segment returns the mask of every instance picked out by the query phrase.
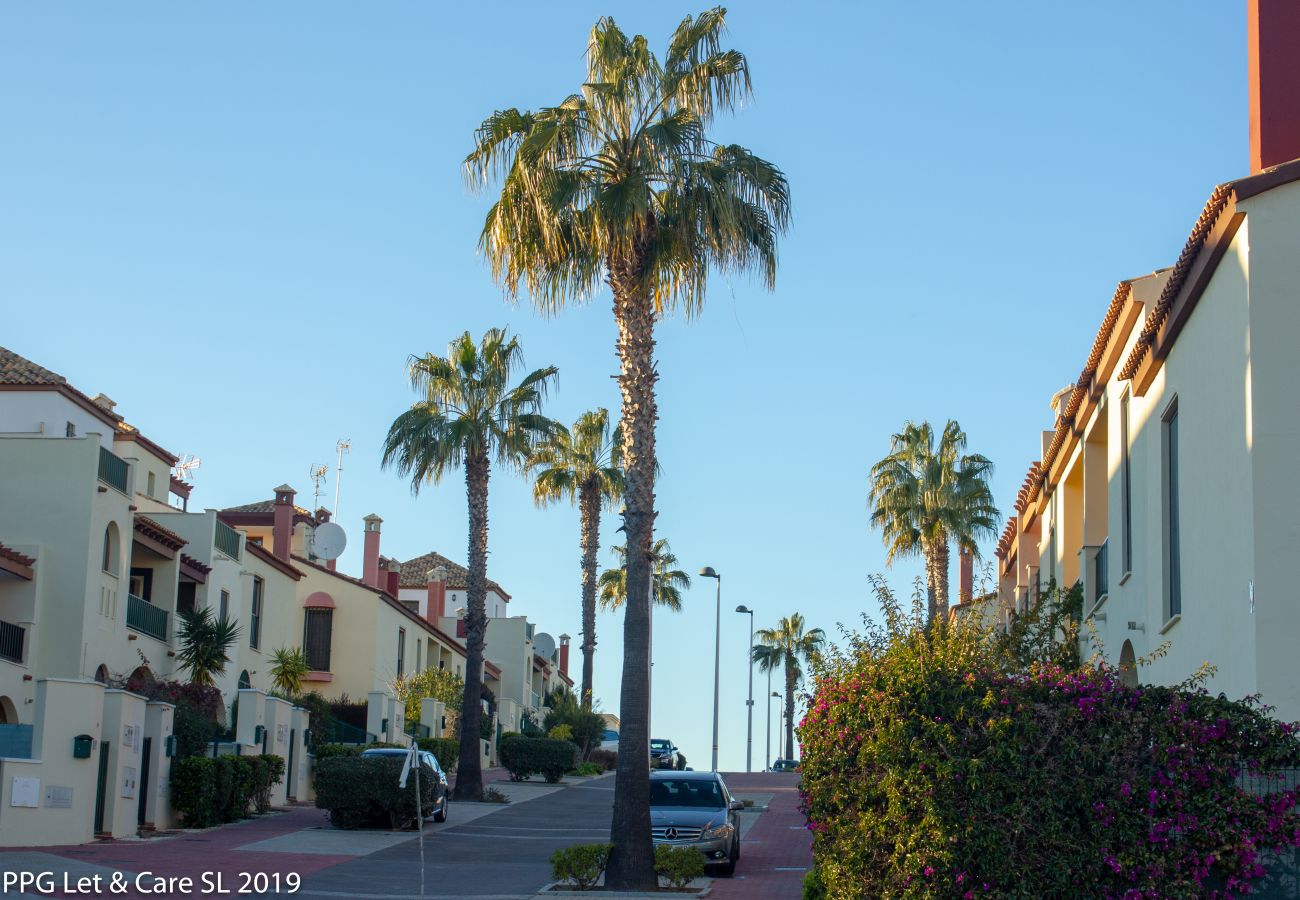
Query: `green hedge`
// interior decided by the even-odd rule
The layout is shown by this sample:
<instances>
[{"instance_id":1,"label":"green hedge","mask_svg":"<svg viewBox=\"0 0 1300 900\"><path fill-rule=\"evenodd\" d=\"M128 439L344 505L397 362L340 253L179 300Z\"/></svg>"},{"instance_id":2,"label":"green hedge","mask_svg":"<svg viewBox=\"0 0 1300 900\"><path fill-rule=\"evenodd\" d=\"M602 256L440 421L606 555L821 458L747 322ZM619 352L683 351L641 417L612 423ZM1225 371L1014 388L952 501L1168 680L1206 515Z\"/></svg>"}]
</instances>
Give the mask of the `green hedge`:
<instances>
[{"instance_id":1,"label":"green hedge","mask_svg":"<svg viewBox=\"0 0 1300 900\"><path fill-rule=\"evenodd\" d=\"M501 744L499 753L502 765L508 770L513 781L521 781L535 774L542 774L549 783L559 782L565 773L574 769L577 761L578 748L570 741L525 737L514 737Z\"/></svg>"},{"instance_id":2,"label":"green hedge","mask_svg":"<svg viewBox=\"0 0 1300 900\"><path fill-rule=\"evenodd\" d=\"M552 876L556 881L571 884L579 890L588 890L596 884L605 870L613 844L607 843L579 845L557 850L551 855ZM701 853L694 853L702 859Z\"/></svg>"},{"instance_id":3,"label":"green hedge","mask_svg":"<svg viewBox=\"0 0 1300 900\"><path fill-rule=\"evenodd\" d=\"M396 830L414 821L416 816L414 778L409 779L406 789L399 788L399 776L405 760L397 756L371 757L335 756L317 760L315 776L316 806L329 811L331 823L337 827L349 829L379 826L386 826ZM422 805L426 816L432 813L434 805L436 777L429 766L425 766L420 778Z\"/></svg>"},{"instance_id":4,"label":"green hedge","mask_svg":"<svg viewBox=\"0 0 1300 900\"><path fill-rule=\"evenodd\" d=\"M451 772L455 770L459 758L460 744L458 740L447 738L422 738L417 741L420 749L432 752L445 772Z\"/></svg>"},{"instance_id":5,"label":"green hedge","mask_svg":"<svg viewBox=\"0 0 1300 900\"><path fill-rule=\"evenodd\" d=\"M254 812L261 813L269 810L271 789L283 778L285 764L283 758L273 755L249 756L224 755L215 758L194 756L173 760L171 782L173 806L187 827L206 827L247 817Z\"/></svg>"},{"instance_id":6,"label":"green hedge","mask_svg":"<svg viewBox=\"0 0 1300 900\"><path fill-rule=\"evenodd\" d=\"M317 760L340 756L358 756L364 748L362 745L355 745L332 743L324 743L313 746L312 753Z\"/></svg>"}]
</instances>

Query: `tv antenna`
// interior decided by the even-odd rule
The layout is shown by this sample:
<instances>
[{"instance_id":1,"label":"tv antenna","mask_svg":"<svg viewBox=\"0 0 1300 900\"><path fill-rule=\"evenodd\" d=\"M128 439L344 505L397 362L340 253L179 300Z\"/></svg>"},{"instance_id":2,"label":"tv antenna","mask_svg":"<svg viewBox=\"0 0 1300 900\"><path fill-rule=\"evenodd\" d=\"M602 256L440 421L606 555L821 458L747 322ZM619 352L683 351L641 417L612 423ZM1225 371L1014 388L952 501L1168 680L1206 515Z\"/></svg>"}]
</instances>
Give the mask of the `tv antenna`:
<instances>
[{"instance_id":1,"label":"tv antenna","mask_svg":"<svg viewBox=\"0 0 1300 900\"><path fill-rule=\"evenodd\" d=\"M341 439L337 442L336 447L338 458L336 480L336 492L334 504L333 516L336 520L339 516L339 491L341 483L341 474L343 470L343 456L350 451L350 439Z\"/></svg>"},{"instance_id":2,"label":"tv antenna","mask_svg":"<svg viewBox=\"0 0 1300 900\"><path fill-rule=\"evenodd\" d=\"M314 490L313 513L320 508L319 497L320 499L322 484L326 480L327 464L320 464L318 465L312 465L309 469L309 475L314 485Z\"/></svg>"},{"instance_id":3,"label":"tv antenna","mask_svg":"<svg viewBox=\"0 0 1300 900\"><path fill-rule=\"evenodd\" d=\"M201 459L191 454L182 454L173 468L175 475L180 479L187 482L192 482L193 478L192 473L196 470L201 467Z\"/></svg>"}]
</instances>

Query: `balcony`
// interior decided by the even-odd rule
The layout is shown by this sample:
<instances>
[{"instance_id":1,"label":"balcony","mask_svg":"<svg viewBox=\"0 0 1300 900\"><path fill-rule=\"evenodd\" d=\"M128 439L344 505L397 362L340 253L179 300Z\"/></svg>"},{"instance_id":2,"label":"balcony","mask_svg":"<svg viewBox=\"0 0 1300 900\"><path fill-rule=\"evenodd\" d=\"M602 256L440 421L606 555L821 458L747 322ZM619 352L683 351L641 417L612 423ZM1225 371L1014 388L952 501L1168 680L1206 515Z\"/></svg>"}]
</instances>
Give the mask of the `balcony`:
<instances>
[{"instance_id":1,"label":"balcony","mask_svg":"<svg viewBox=\"0 0 1300 900\"><path fill-rule=\"evenodd\" d=\"M165 642L168 636L168 613L164 610L143 599L133 595L128 595L127 624L129 628L156 639Z\"/></svg>"},{"instance_id":2,"label":"balcony","mask_svg":"<svg viewBox=\"0 0 1300 900\"><path fill-rule=\"evenodd\" d=\"M125 494L127 489L128 463L103 447L100 447L98 474L99 480Z\"/></svg>"},{"instance_id":3,"label":"balcony","mask_svg":"<svg viewBox=\"0 0 1300 900\"><path fill-rule=\"evenodd\" d=\"M0 620L0 658L15 663L22 664L25 639L25 629L20 626L5 622Z\"/></svg>"},{"instance_id":4,"label":"balcony","mask_svg":"<svg viewBox=\"0 0 1300 900\"><path fill-rule=\"evenodd\" d=\"M236 561L240 560L240 550L239 533L233 528L218 519L215 526L214 544L217 549Z\"/></svg>"}]
</instances>

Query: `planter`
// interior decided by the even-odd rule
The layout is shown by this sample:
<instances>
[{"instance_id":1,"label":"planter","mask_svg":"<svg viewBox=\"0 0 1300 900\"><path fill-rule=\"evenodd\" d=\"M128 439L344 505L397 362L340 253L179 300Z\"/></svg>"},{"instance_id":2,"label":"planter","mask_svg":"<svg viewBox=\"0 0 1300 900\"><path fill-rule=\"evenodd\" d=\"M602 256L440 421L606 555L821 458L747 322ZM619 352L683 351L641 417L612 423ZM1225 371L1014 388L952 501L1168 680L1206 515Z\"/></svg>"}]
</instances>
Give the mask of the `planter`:
<instances>
[{"instance_id":1,"label":"planter","mask_svg":"<svg viewBox=\"0 0 1300 900\"><path fill-rule=\"evenodd\" d=\"M711 892L711 883L700 887L689 887L681 889L663 888L654 891L624 892L607 891L600 887L587 890L579 890L554 881L542 888L535 896L539 900L554 898L609 898L609 900L665 900L665 898L704 898Z\"/></svg>"}]
</instances>

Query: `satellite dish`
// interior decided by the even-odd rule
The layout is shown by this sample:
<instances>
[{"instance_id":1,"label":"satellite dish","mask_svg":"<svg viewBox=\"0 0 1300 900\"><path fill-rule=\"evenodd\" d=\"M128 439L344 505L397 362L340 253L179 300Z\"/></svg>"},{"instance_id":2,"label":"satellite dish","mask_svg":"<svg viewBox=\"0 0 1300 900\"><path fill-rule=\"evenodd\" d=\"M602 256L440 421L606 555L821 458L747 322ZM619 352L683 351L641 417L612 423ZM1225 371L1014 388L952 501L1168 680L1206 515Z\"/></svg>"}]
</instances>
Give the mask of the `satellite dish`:
<instances>
[{"instance_id":1,"label":"satellite dish","mask_svg":"<svg viewBox=\"0 0 1300 900\"><path fill-rule=\"evenodd\" d=\"M346 533L341 526L333 522L325 522L315 528L313 543L313 550L316 556L328 560L336 559L343 553L347 543Z\"/></svg>"},{"instance_id":2,"label":"satellite dish","mask_svg":"<svg viewBox=\"0 0 1300 900\"><path fill-rule=\"evenodd\" d=\"M550 659L554 653L556 648L555 639L550 635L546 633L537 633L534 638L534 651L546 659Z\"/></svg>"}]
</instances>

